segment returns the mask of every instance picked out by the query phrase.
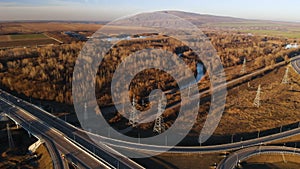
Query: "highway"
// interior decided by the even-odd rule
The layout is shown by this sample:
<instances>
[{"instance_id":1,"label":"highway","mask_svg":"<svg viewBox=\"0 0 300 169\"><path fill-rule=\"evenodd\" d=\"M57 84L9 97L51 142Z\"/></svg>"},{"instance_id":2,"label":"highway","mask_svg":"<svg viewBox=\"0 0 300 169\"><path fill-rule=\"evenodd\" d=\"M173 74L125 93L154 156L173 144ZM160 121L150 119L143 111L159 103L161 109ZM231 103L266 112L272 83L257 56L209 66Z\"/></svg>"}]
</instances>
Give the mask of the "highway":
<instances>
[{"instance_id":1,"label":"highway","mask_svg":"<svg viewBox=\"0 0 300 169\"><path fill-rule=\"evenodd\" d=\"M63 160L61 156L61 152L58 150L56 145L54 144L52 140L45 140L45 137L41 136L38 137L40 138L44 138L43 140L45 141L45 145L49 153L52 160L53 166L54 169L68 169L69 167L67 161Z\"/></svg>"},{"instance_id":2,"label":"highway","mask_svg":"<svg viewBox=\"0 0 300 169\"><path fill-rule=\"evenodd\" d=\"M297 73L300 74L300 59L295 59L297 60L293 60L291 63L292 66Z\"/></svg>"},{"instance_id":3,"label":"highway","mask_svg":"<svg viewBox=\"0 0 300 169\"><path fill-rule=\"evenodd\" d=\"M10 113L10 112L12 109L16 109L16 107L11 107L8 109L5 108L5 105L1 104L0 108L1 112L3 111L2 108L4 106L5 111L2 113L12 120L19 126L20 125L32 135L38 139L43 141L47 149L52 160L53 168L56 169L68 169L69 167L67 161L62 159L61 154L61 153L57 148L57 147L54 143L48 136L41 132L39 132L41 131L35 128L37 127L31 126L29 129L28 126L30 126L30 122L25 121L20 119L15 115Z\"/></svg>"},{"instance_id":4,"label":"highway","mask_svg":"<svg viewBox=\"0 0 300 169\"><path fill-rule=\"evenodd\" d=\"M12 109L16 107L11 107L7 110L5 106L6 105L1 104L1 109L7 117L14 121L17 125L20 125L26 130L31 132L29 133L38 139L40 139L44 141L48 151L52 160L53 166L54 169L64 169L68 168L66 163L62 159L58 150L52 140L50 140L48 136L38 130L34 127L32 126L29 130L28 126L30 126L30 122L25 121L25 122L20 119L15 115L10 113L10 109ZM4 106L4 111L3 109Z\"/></svg>"},{"instance_id":5,"label":"highway","mask_svg":"<svg viewBox=\"0 0 300 169\"><path fill-rule=\"evenodd\" d=\"M19 124L27 130L33 133L41 134L48 139L53 141L59 150L66 155L66 158L71 159L74 163L82 168L122 168L126 169L131 168L144 168L133 161L122 155L117 153L116 151L105 145L101 147L97 144L95 144L88 138L86 134L82 133L75 134L76 130L72 129L65 124L61 124L57 119L57 117L52 117L47 114L42 110L3 91L1 91L0 98L0 104L4 112L14 119Z\"/></svg>"},{"instance_id":6,"label":"highway","mask_svg":"<svg viewBox=\"0 0 300 169\"><path fill-rule=\"evenodd\" d=\"M9 117L15 121L25 129L34 135L38 135L38 137L42 137L43 139L50 140L53 142L54 146L58 148L62 153L66 154L67 158L77 159L73 162L77 165L82 168L111 168L102 162L96 159L88 154L82 149L74 144L70 144L68 140L64 138L63 134L48 126L44 123L39 121L40 120L15 107L5 102L1 99L0 103L3 110ZM54 165L56 165L56 163L54 160ZM60 166L64 166L61 163ZM57 157L56 159L61 159ZM62 168L64 167L60 167L58 168Z\"/></svg>"},{"instance_id":7,"label":"highway","mask_svg":"<svg viewBox=\"0 0 300 169\"><path fill-rule=\"evenodd\" d=\"M280 146L254 146L256 147L252 147L240 150L233 153L224 159L217 167L217 169L233 169L241 162L253 156L259 155L262 154L276 154L280 155L284 154L297 155L300 159L300 149L288 147Z\"/></svg>"}]
</instances>

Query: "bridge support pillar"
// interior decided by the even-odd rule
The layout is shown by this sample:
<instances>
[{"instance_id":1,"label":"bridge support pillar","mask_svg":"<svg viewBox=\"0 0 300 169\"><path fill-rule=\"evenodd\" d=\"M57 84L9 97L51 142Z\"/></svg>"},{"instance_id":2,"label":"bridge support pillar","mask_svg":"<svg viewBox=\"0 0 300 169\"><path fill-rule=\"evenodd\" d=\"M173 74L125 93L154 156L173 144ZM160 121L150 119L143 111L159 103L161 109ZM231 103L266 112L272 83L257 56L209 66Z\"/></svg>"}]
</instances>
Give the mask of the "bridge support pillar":
<instances>
[{"instance_id":1,"label":"bridge support pillar","mask_svg":"<svg viewBox=\"0 0 300 169\"><path fill-rule=\"evenodd\" d=\"M29 147L28 149L30 153L33 153L37 150L40 145L44 143L44 141L40 139L38 141L34 143L30 146Z\"/></svg>"}]
</instances>

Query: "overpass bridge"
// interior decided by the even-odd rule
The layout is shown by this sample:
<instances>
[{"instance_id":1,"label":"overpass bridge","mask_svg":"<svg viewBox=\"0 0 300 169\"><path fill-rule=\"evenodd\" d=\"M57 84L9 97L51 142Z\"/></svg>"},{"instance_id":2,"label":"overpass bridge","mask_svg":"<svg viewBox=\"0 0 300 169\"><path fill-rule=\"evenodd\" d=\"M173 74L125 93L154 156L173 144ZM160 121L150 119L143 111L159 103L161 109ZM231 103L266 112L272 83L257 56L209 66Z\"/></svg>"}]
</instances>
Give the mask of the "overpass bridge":
<instances>
[{"instance_id":1,"label":"overpass bridge","mask_svg":"<svg viewBox=\"0 0 300 169\"><path fill-rule=\"evenodd\" d=\"M115 150L105 145L94 144L86 135L74 135L75 130L71 130L62 126L66 125L59 123L56 117L51 117L45 116L41 110L30 104L1 90L0 91L0 104L4 113L18 125L22 126L26 130L37 138L45 140L47 145L51 147L49 151L54 161L53 163L55 168L65 168L63 162L60 152L65 155L65 158L73 163L77 168L101 168L124 169L143 169L143 167L132 160L115 151ZM27 109L23 109L24 105Z\"/></svg>"},{"instance_id":2,"label":"overpass bridge","mask_svg":"<svg viewBox=\"0 0 300 169\"><path fill-rule=\"evenodd\" d=\"M60 156L61 153L59 151L56 147L52 140L49 140L47 136L46 136L41 132L40 132L34 128L28 129L29 123L26 122L24 123L18 118L16 116L5 111L3 114L2 109L2 105L1 105L0 109L2 113L1 113L3 117L7 117L13 121L17 125L17 129L20 126L24 129L31 135L38 139L41 143L45 143L45 144L50 155L52 160L53 168L56 169L67 169L68 167L68 165L65 160L64 162ZM37 143L35 143L29 147L29 149L35 144ZM34 147L35 149L38 147ZM14 108L16 107L11 107ZM4 108L5 110L5 107Z\"/></svg>"}]
</instances>

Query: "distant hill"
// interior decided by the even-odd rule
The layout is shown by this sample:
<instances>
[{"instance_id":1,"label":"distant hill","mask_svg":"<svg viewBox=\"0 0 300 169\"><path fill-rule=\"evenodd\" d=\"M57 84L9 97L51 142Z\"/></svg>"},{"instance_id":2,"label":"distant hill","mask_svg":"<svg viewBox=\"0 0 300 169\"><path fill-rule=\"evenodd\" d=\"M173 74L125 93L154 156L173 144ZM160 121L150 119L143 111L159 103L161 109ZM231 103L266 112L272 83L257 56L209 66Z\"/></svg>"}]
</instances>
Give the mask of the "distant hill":
<instances>
[{"instance_id":1,"label":"distant hill","mask_svg":"<svg viewBox=\"0 0 300 169\"><path fill-rule=\"evenodd\" d=\"M210 23L226 23L239 22L243 22L248 21L250 20L244 19L231 17L223 16L218 16L203 14L191 13L187 12L175 11L162 11L165 13L174 15L179 17L182 18L189 20L191 22L196 25L200 25Z\"/></svg>"}]
</instances>

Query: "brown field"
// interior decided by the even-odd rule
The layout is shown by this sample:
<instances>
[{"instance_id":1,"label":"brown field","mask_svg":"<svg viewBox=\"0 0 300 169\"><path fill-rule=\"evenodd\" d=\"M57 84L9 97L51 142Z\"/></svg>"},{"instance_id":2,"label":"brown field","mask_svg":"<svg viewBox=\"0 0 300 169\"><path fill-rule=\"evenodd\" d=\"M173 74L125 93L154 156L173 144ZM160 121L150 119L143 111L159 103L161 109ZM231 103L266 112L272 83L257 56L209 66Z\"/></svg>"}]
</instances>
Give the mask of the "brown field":
<instances>
[{"instance_id":1,"label":"brown field","mask_svg":"<svg viewBox=\"0 0 300 169\"><path fill-rule=\"evenodd\" d=\"M221 153L207 154L174 154L164 153L157 156L152 157L146 160L141 161L143 165L147 168L159 168L172 169L176 168L181 169L197 169L195 168L204 169L213 169L214 162L215 163L219 163L222 159Z\"/></svg>"},{"instance_id":2,"label":"brown field","mask_svg":"<svg viewBox=\"0 0 300 169\"><path fill-rule=\"evenodd\" d=\"M10 41L11 39L9 35L0 35L0 42L5 41Z\"/></svg>"},{"instance_id":3,"label":"brown field","mask_svg":"<svg viewBox=\"0 0 300 169\"><path fill-rule=\"evenodd\" d=\"M0 35L0 48L6 48L23 47L27 47L40 45L57 44L58 44L58 42L52 39L51 39L43 34L18 34L16 35Z\"/></svg>"},{"instance_id":4,"label":"brown field","mask_svg":"<svg viewBox=\"0 0 300 169\"><path fill-rule=\"evenodd\" d=\"M299 169L300 165L299 160L300 162L300 160L299 156L287 155L279 155L269 154L267 155L261 155L255 156L247 160L245 164L243 164L243 168L246 169L254 169L252 168L259 169Z\"/></svg>"},{"instance_id":5,"label":"brown field","mask_svg":"<svg viewBox=\"0 0 300 169\"><path fill-rule=\"evenodd\" d=\"M101 27L102 26L101 24L87 23L82 23L62 22L16 22L13 22L9 23L0 23L0 34L24 33L48 32L57 31L95 31Z\"/></svg>"},{"instance_id":6,"label":"brown field","mask_svg":"<svg viewBox=\"0 0 300 169\"><path fill-rule=\"evenodd\" d=\"M56 41L45 36L46 34L51 37L55 38L65 43L70 43L73 41L77 40L61 33L65 31L70 31L81 32L87 36L91 36L95 31L102 27L102 24L88 23L64 22L10 22L8 23L0 23L0 48L26 47L34 46L37 45L58 44Z\"/></svg>"},{"instance_id":7,"label":"brown field","mask_svg":"<svg viewBox=\"0 0 300 169\"><path fill-rule=\"evenodd\" d=\"M247 83L229 90L229 94L227 98L227 102L226 109L223 115L223 117L218 129L216 130L216 134L230 134L246 132L252 132L274 128L283 125L294 123L300 121L300 112L298 108L299 106L300 95L298 93L300 90L299 80L300 82L300 75L295 72L291 67L290 70L290 76L292 83L291 85L280 84L284 75L286 67L282 67L249 82L250 88ZM256 94L257 88L260 83L262 86L261 107L257 108L252 105ZM239 128L235 128L238 124Z\"/></svg>"},{"instance_id":8,"label":"brown field","mask_svg":"<svg viewBox=\"0 0 300 169\"><path fill-rule=\"evenodd\" d=\"M39 45L45 45L54 44L58 44L58 42L52 39L36 39L31 40L26 40L10 41L0 41L0 48L8 48L23 47L27 47Z\"/></svg>"}]
</instances>

